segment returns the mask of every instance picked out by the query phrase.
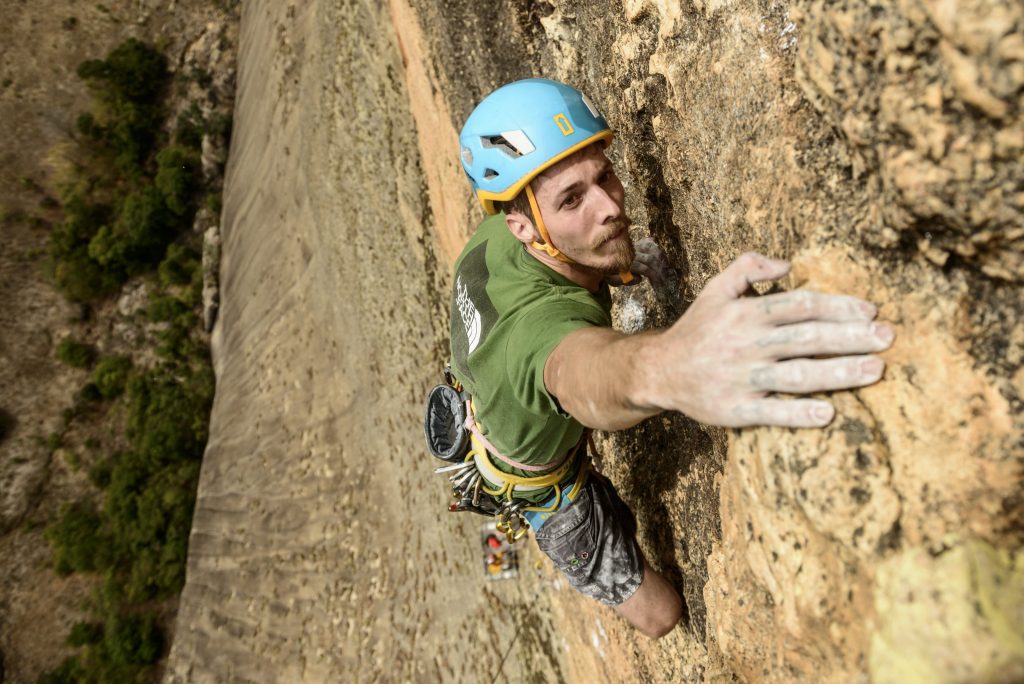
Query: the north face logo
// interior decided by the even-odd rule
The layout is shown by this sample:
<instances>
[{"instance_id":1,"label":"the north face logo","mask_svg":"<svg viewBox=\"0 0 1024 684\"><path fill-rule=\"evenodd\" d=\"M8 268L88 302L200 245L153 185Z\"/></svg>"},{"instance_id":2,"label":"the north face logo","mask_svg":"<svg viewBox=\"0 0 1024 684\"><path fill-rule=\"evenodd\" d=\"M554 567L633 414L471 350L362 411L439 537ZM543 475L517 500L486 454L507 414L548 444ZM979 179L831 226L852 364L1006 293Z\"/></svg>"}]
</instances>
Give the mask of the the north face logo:
<instances>
[{"instance_id":1,"label":"the north face logo","mask_svg":"<svg viewBox=\"0 0 1024 684\"><path fill-rule=\"evenodd\" d=\"M460 274L456 281L456 305L459 311L467 337L468 343L467 355L475 350L480 341L482 328L481 315L470 297L468 289L463 282Z\"/></svg>"}]
</instances>

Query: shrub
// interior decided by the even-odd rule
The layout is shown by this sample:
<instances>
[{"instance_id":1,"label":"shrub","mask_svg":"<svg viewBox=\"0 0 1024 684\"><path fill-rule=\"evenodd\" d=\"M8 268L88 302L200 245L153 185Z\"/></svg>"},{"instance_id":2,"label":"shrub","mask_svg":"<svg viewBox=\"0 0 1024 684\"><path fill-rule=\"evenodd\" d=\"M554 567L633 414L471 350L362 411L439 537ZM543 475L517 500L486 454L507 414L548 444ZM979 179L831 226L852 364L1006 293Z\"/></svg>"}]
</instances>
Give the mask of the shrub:
<instances>
[{"instance_id":1,"label":"shrub","mask_svg":"<svg viewBox=\"0 0 1024 684\"><path fill-rule=\"evenodd\" d=\"M80 501L63 507L59 519L48 527L45 534L52 547L56 572L61 575L67 575L74 571L87 572L109 567L111 561L109 540L101 530L101 518L90 504Z\"/></svg>"},{"instance_id":2,"label":"shrub","mask_svg":"<svg viewBox=\"0 0 1024 684\"><path fill-rule=\"evenodd\" d=\"M76 647L87 645L97 644L103 639L104 627L102 623L92 622L78 622L73 627L67 639L68 645Z\"/></svg>"},{"instance_id":3,"label":"shrub","mask_svg":"<svg viewBox=\"0 0 1024 684\"><path fill-rule=\"evenodd\" d=\"M192 195L197 185L197 172L200 162L198 156L195 152L179 146L169 146L160 151L156 157L158 171L155 178L155 185L163 195L164 202L170 211L180 217L187 215L192 204Z\"/></svg>"},{"instance_id":4,"label":"shrub","mask_svg":"<svg viewBox=\"0 0 1024 684\"><path fill-rule=\"evenodd\" d=\"M113 465L110 459L105 458L96 462L90 467L88 475L91 482L97 487L104 490L110 484Z\"/></svg>"},{"instance_id":5,"label":"shrub","mask_svg":"<svg viewBox=\"0 0 1024 684\"><path fill-rule=\"evenodd\" d=\"M129 38L111 51L105 60L86 60L79 65L77 72L80 78L94 82L103 98L110 101L125 101L137 103L153 102L160 93L166 78L166 61L163 55L151 47L136 39Z\"/></svg>"},{"instance_id":6,"label":"shrub","mask_svg":"<svg viewBox=\"0 0 1024 684\"><path fill-rule=\"evenodd\" d=\"M95 385L99 394L105 399L110 399L120 395L124 391L132 365L131 359L125 356L111 356L101 360L92 373L92 381Z\"/></svg>"},{"instance_id":7,"label":"shrub","mask_svg":"<svg viewBox=\"0 0 1024 684\"><path fill-rule=\"evenodd\" d=\"M72 656L67 658L54 670L40 675L37 680L37 684L77 684L85 680L85 674L81 665L76 657Z\"/></svg>"},{"instance_id":8,"label":"shrub","mask_svg":"<svg viewBox=\"0 0 1024 684\"><path fill-rule=\"evenodd\" d=\"M200 150L205 124L204 119L197 103L193 103L190 107L179 115L176 123L174 139L176 144L196 150Z\"/></svg>"},{"instance_id":9,"label":"shrub","mask_svg":"<svg viewBox=\"0 0 1024 684\"><path fill-rule=\"evenodd\" d=\"M94 301L116 290L121 279L113 274L106 272L89 255L84 247L69 254L64 258L54 263L53 270L53 278L56 286L71 302L84 303Z\"/></svg>"},{"instance_id":10,"label":"shrub","mask_svg":"<svg viewBox=\"0 0 1024 684\"><path fill-rule=\"evenodd\" d=\"M151 616L116 616L106 622L103 640L103 647L113 663L121 665L143 665L156 662L162 652L163 640L159 630Z\"/></svg>"},{"instance_id":11,"label":"shrub","mask_svg":"<svg viewBox=\"0 0 1024 684\"><path fill-rule=\"evenodd\" d=\"M94 237L113 217L109 206L89 201L79 193L73 193L64 203L65 221L52 230L50 240L50 255L55 284L68 299L78 302L88 302L113 291L120 282L119 278L105 271L88 253L88 245Z\"/></svg>"},{"instance_id":12,"label":"shrub","mask_svg":"<svg viewBox=\"0 0 1024 684\"><path fill-rule=\"evenodd\" d=\"M98 122L92 113L85 112L79 115L76 120L76 127L78 131L88 138L94 141L99 141L103 140L105 134L105 130Z\"/></svg>"},{"instance_id":13,"label":"shrub","mask_svg":"<svg viewBox=\"0 0 1024 684\"><path fill-rule=\"evenodd\" d=\"M122 282L128 277L142 272L155 265L162 259L167 245L173 238L176 231L175 217L166 206L162 193L153 185L146 185L140 189L125 196L113 224L103 226L89 242L88 253L99 265L117 274Z\"/></svg>"},{"instance_id":14,"label":"shrub","mask_svg":"<svg viewBox=\"0 0 1024 684\"><path fill-rule=\"evenodd\" d=\"M217 215L221 214L222 208L222 196L220 192L214 191L207 194L204 202L205 206Z\"/></svg>"},{"instance_id":15,"label":"shrub","mask_svg":"<svg viewBox=\"0 0 1024 684\"><path fill-rule=\"evenodd\" d=\"M201 370L183 371L180 376L165 368L157 369L132 377L128 385L128 410L127 433L139 455L152 463L170 463L185 460L200 460L207 439L208 417L213 395L212 371L206 365Z\"/></svg>"},{"instance_id":16,"label":"shrub","mask_svg":"<svg viewBox=\"0 0 1024 684\"><path fill-rule=\"evenodd\" d=\"M128 39L116 48L103 60L87 60L79 65L77 72L80 77L88 82L101 106L102 114L100 118L84 124L84 129L90 137L108 143L113 149L117 164L123 171L135 175L141 170L141 165L150 153L160 121L158 99L167 79L166 60L160 52L135 39Z\"/></svg>"},{"instance_id":17,"label":"shrub","mask_svg":"<svg viewBox=\"0 0 1024 684\"><path fill-rule=\"evenodd\" d=\"M197 253L184 244L172 243L168 248L164 259L157 268L161 284L165 286L189 284L193 279L197 271L201 271L201 265Z\"/></svg>"},{"instance_id":18,"label":"shrub","mask_svg":"<svg viewBox=\"0 0 1024 684\"><path fill-rule=\"evenodd\" d=\"M167 294L161 294L152 296L146 310L146 315L149 320L155 322L170 322L187 311L185 304L175 297Z\"/></svg>"},{"instance_id":19,"label":"shrub","mask_svg":"<svg viewBox=\"0 0 1024 684\"><path fill-rule=\"evenodd\" d=\"M95 382L91 381L85 384L79 391L77 398L82 401L89 402L99 401L103 396Z\"/></svg>"},{"instance_id":20,"label":"shrub","mask_svg":"<svg viewBox=\"0 0 1024 684\"><path fill-rule=\"evenodd\" d=\"M111 218L110 207L100 203L91 202L79 192L75 192L65 199L64 203L65 221L54 229L51 234L51 252L58 257L64 256L89 243L92 238Z\"/></svg>"},{"instance_id":21,"label":"shrub","mask_svg":"<svg viewBox=\"0 0 1024 684\"><path fill-rule=\"evenodd\" d=\"M64 338L58 345L56 355L59 361L76 368L85 368L91 365L95 358L95 351L93 347L87 344L79 342L69 336Z\"/></svg>"}]
</instances>

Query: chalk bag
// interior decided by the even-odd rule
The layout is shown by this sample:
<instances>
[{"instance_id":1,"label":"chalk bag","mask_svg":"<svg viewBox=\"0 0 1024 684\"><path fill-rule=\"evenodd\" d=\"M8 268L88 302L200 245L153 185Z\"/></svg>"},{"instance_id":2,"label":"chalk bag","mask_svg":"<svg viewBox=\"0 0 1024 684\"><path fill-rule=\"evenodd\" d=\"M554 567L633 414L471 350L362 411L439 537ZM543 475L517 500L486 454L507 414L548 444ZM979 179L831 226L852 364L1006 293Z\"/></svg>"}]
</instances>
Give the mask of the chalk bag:
<instances>
[{"instance_id":1,"label":"chalk bag","mask_svg":"<svg viewBox=\"0 0 1024 684\"><path fill-rule=\"evenodd\" d=\"M470 446L469 433L465 426L466 417L465 400L459 392L449 385L443 384L434 387L428 395L424 423L424 428L427 446L432 455L442 460L454 463L464 460Z\"/></svg>"}]
</instances>

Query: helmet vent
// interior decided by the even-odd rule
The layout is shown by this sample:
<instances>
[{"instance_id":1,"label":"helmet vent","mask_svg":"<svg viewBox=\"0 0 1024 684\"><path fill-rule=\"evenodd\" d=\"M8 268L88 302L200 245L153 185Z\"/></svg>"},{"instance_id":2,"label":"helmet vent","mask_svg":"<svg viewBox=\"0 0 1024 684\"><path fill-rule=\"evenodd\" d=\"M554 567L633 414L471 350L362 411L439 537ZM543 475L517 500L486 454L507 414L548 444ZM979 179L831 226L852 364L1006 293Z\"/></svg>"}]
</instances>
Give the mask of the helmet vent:
<instances>
[{"instance_id":1,"label":"helmet vent","mask_svg":"<svg viewBox=\"0 0 1024 684\"><path fill-rule=\"evenodd\" d=\"M501 151L511 158L519 158L534 151L535 147L530 140L522 130L502 132L500 135L484 136L480 138L481 146L486 149L497 149Z\"/></svg>"},{"instance_id":2,"label":"helmet vent","mask_svg":"<svg viewBox=\"0 0 1024 684\"><path fill-rule=\"evenodd\" d=\"M488 168L484 172L482 177L486 180L490 180L499 176L499 173L493 169Z\"/></svg>"},{"instance_id":3,"label":"helmet vent","mask_svg":"<svg viewBox=\"0 0 1024 684\"><path fill-rule=\"evenodd\" d=\"M492 136L485 136L481 137L481 144L484 149L499 149L510 157L517 158L521 155L517 149L502 135L496 135Z\"/></svg>"},{"instance_id":4,"label":"helmet vent","mask_svg":"<svg viewBox=\"0 0 1024 684\"><path fill-rule=\"evenodd\" d=\"M471 167L473 163L473 158L472 151L467 147L461 147L461 155L462 159L467 166Z\"/></svg>"},{"instance_id":5,"label":"helmet vent","mask_svg":"<svg viewBox=\"0 0 1024 684\"><path fill-rule=\"evenodd\" d=\"M585 105L589 112L595 119L599 119L603 118L602 116L594 104L586 94L581 93L582 99L583 104Z\"/></svg>"}]
</instances>

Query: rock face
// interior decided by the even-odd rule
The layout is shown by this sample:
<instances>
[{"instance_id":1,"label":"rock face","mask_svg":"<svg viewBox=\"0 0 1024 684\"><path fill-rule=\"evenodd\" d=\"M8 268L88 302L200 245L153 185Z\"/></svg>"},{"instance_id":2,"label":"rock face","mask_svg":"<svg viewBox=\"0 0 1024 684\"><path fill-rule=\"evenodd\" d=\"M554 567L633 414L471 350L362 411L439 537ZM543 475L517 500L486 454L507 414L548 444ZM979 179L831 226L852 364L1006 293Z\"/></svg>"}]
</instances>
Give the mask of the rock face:
<instances>
[{"instance_id":1,"label":"rock face","mask_svg":"<svg viewBox=\"0 0 1024 684\"><path fill-rule=\"evenodd\" d=\"M220 318L214 333L219 385L169 676L170 681L411 679L492 680L497 671L539 681L1021 681L1024 677L1024 498L1021 483L1024 460L1024 296L1024 8L1014 3L944 0L811 2L665 1L494 3L418 0L340 7L324 0L296 8L247 6L223 222ZM638 231L660 243L680 273L680 290L655 293L646 284L617 295L616 310L631 330L665 325L679 316L709 278L747 249L791 258L795 269L784 287L848 293L873 300L898 332L884 381L870 388L833 395L838 417L826 431L718 430L669 414L601 440L603 468L636 511L644 553L683 588L689 619L660 643L641 641L612 614L578 598L545 569L511 587L483 590L464 537L476 521L435 519L444 497L421 453L417 404L444 361L449 263L479 217L454 155L457 126L482 96L504 82L537 74L562 79L586 90L618 132L613 149Z\"/></svg>"}]
</instances>

